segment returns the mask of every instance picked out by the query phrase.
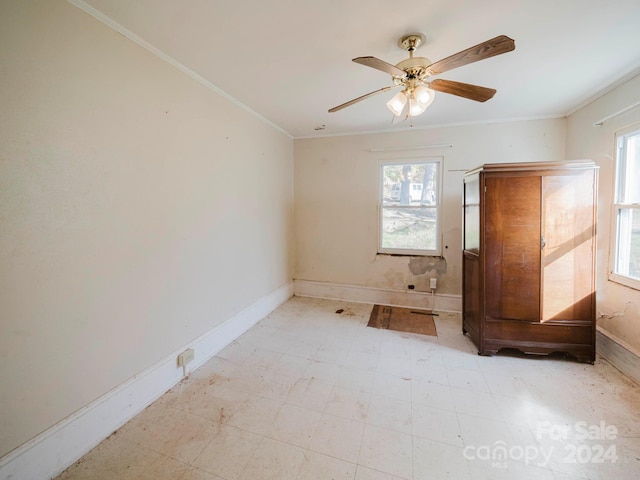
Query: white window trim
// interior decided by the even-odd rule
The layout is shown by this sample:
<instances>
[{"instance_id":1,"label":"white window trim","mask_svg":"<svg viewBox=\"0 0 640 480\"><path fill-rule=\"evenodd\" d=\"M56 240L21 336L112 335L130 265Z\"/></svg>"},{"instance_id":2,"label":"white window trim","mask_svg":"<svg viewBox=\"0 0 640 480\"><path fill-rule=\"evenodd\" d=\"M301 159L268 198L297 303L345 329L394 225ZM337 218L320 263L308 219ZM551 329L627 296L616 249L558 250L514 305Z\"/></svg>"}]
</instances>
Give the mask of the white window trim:
<instances>
[{"instance_id":1,"label":"white window trim","mask_svg":"<svg viewBox=\"0 0 640 480\"><path fill-rule=\"evenodd\" d=\"M415 256L442 256L442 235L441 228L443 165L444 161L443 157L409 157L398 159L382 159L378 161L378 193L377 216L378 214L377 250L377 254ZM384 194L383 181L383 166L396 164L401 165L407 164L430 163L438 163L438 191L436 207L437 212L436 219L436 248L433 250L421 250L390 248L383 248L382 245L383 198ZM422 208L419 206L414 207L404 207L407 208Z\"/></svg>"},{"instance_id":2,"label":"white window trim","mask_svg":"<svg viewBox=\"0 0 640 480\"><path fill-rule=\"evenodd\" d=\"M621 284L634 289L640 290L640 281L634 278L616 273L615 271L618 258L618 210L621 208L630 208L640 212L640 205L632 204L618 203L618 185L619 179L618 164L620 153L619 138L636 133L640 133L640 122L624 129L615 132L615 160L613 180L613 197L611 213L610 244L609 267L609 273L608 277L610 281Z\"/></svg>"}]
</instances>

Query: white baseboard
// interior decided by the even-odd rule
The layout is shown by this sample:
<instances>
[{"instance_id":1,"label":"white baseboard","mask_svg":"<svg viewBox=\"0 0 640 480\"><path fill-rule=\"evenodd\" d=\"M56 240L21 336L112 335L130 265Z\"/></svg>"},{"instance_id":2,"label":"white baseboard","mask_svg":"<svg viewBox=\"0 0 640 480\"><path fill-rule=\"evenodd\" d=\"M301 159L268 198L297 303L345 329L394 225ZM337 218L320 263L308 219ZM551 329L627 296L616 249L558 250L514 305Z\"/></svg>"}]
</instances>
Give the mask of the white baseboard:
<instances>
[{"instance_id":1,"label":"white baseboard","mask_svg":"<svg viewBox=\"0 0 640 480\"><path fill-rule=\"evenodd\" d=\"M183 378L183 368L177 366L177 356L188 348L194 348L195 358L188 366L193 370L201 365L283 303L293 295L293 283L289 282L198 338L169 355L164 359L70 416L0 459L0 480L31 480L48 479L56 476L166 392Z\"/></svg>"},{"instance_id":2,"label":"white baseboard","mask_svg":"<svg viewBox=\"0 0 640 480\"><path fill-rule=\"evenodd\" d=\"M439 311L462 312L462 299L460 295L442 294L434 294L422 292L393 290L353 285L341 284L303 280L294 280L294 292L296 296L301 296L350 301L364 303L380 304L403 307L430 309Z\"/></svg>"},{"instance_id":3,"label":"white baseboard","mask_svg":"<svg viewBox=\"0 0 640 480\"><path fill-rule=\"evenodd\" d=\"M616 368L640 385L640 355L622 341L611 334L597 327L596 332L596 351Z\"/></svg>"}]
</instances>

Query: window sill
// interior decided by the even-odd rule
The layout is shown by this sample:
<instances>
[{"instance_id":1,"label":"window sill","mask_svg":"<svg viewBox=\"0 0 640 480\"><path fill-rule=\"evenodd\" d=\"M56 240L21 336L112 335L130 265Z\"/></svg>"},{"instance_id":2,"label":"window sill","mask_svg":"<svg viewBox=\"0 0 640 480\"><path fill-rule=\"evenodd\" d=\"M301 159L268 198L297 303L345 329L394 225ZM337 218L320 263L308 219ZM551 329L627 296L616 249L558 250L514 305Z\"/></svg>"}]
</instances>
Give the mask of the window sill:
<instances>
[{"instance_id":1,"label":"window sill","mask_svg":"<svg viewBox=\"0 0 640 480\"><path fill-rule=\"evenodd\" d=\"M389 252L377 252L377 256L405 257L428 257L432 258L443 259L444 257L440 254L432 252L428 253L421 253Z\"/></svg>"},{"instance_id":2,"label":"window sill","mask_svg":"<svg viewBox=\"0 0 640 480\"><path fill-rule=\"evenodd\" d=\"M609 281L620 284L635 290L640 290L640 281L632 278L620 275L613 273L609 273Z\"/></svg>"}]
</instances>

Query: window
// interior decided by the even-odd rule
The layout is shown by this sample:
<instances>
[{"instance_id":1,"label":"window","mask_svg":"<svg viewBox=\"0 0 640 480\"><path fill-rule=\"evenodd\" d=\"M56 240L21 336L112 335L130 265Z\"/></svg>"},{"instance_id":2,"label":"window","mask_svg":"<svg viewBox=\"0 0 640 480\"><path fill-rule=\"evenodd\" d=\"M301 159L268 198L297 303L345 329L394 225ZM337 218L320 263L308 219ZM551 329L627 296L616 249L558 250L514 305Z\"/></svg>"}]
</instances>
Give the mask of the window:
<instances>
[{"instance_id":1,"label":"window","mask_svg":"<svg viewBox=\"0 0 640 480\"><path fill-rule=\"evenodd\" d=\"M640 288L640 128L636 124L635 129L621 131L616 135L617 145L615 195L613 219L614 229L613 233L612 264L611 279L635 288Z\"/></svg>"},{"instance_id":2,"label":"window","mask_svg":"<svg viewBox=\"0 0 640 480\"><path fill-rule=\"evenodd\" d=\"M380 164L379 253L425 255L440 255L439 209L440 197L440 180L441 158L412 161L385 162Z\"/></svg>"}]
</instances>

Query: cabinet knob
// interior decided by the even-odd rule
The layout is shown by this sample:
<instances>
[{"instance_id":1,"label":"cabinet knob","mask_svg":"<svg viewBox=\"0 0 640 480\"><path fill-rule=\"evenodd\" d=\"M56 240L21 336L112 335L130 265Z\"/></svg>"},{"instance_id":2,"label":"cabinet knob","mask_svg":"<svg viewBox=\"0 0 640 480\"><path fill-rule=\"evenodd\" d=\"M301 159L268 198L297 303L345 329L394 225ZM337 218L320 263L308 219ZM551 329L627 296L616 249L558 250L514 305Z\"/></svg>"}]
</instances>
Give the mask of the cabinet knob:
<instances>
[{"instance_id":1,"label":"cabinet knob","mask_svg":"<svg viewBox=\"0 0 640 480\"><path fill-rule=\"evenodd\" d=\"M541 236L541 249L545 249L544 248L546 245L546 240L544 236Z\"/></svg>"}]
</instances>

